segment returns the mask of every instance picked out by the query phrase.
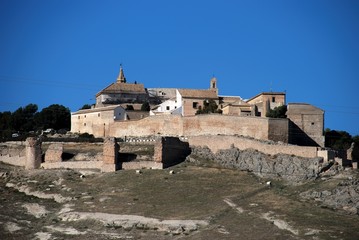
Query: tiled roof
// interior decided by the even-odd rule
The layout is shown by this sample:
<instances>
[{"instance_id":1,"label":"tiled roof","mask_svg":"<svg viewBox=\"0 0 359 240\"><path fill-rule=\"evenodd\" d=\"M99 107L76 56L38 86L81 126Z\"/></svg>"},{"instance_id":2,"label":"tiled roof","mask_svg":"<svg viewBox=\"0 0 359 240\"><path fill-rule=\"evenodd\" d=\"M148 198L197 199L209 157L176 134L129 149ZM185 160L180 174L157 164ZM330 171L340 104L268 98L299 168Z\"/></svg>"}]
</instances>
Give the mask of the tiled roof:
<instances>
[{"instance_id":1,"label":"tiled roof","mask_svg":"<svg viewBox=\"0 0 359 240\"><path fill-rule=\"evenodd\" d=\"M287 115L294 114L323 114L324 112L323 110L310 104L304 103L289 103L287 106Z\"/></svg>"},{"instance_id":2,"label":"tiled roof","mask_svg":"<svg viewBox=\"0 0 359 240\"><path fill-rule=\"evenodd\" d=\"M146 94L146 92L143 84L125 83L121 82L117 82L111 84L107 87L101 91L95 96L97 96L104 93L125 93L142 94Z\"/></svg>"},{"instance_id":3,"label":"tiled roof","mask_svg":"<svg viewBox=\"0 0 359 240\"><path fill-rule=\"evenodd\" d=\"M110 105L112 106L101 107L97 108L85 109L80 110L76 112L73 112L72 115L82 114L96 112L110 111L115 109L119 107L123 107L120 105Z\"/></svg>"},{"instance_id":4,"label":"tiled roof","mask_svg":"<svg viewBox=\"0 0 359 240\"><path fill-rule=\"evenodd\" d=\"M249 102L257 98L258 97L262 96L263 95L284 95L285 97L286 93L284 92L264 92L260 93L253 97L247 100L247 102Z\"/></svg>"},{"instance_id":5,"label":"tiled roof","mask_svg":"<svg viewBox=\"0 0 359 240\"><path fill-rule=\"evenodd\" d=\"M218 97L217 93L213 90L206 90L188 89L178 89L179 92L183 98L205 98L214 99L218 98Z\"/></svg>"}]
</instances>

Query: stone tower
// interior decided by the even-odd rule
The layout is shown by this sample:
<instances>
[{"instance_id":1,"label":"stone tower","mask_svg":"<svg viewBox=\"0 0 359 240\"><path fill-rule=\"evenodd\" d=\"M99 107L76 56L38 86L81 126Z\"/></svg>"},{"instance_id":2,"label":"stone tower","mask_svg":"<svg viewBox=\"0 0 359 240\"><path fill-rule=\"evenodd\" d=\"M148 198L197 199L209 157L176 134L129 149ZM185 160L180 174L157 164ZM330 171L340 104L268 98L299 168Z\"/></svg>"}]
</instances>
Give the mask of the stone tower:
<instances>
[{"instance_id":1,"label":"stone tower","mask_svg":"<svg viewBox=\"0 0 359 240\"><path fill-rule=\"evenodd\" d=\"M117 80L117 82L126 83L126 79L123 71L122 64L120 66L120 70Z\"/></svg>"},{"instance_id":2,"label":"stone tower","mask_svg":"<svg viewBox=\"0 0 359 240\"><path fill-rule=\"evenodd\" d=\"M217 78L213 76L210 81L210 90L214 90L217 94L218 95L217 80Z\"/></svg>"}]
</instances>

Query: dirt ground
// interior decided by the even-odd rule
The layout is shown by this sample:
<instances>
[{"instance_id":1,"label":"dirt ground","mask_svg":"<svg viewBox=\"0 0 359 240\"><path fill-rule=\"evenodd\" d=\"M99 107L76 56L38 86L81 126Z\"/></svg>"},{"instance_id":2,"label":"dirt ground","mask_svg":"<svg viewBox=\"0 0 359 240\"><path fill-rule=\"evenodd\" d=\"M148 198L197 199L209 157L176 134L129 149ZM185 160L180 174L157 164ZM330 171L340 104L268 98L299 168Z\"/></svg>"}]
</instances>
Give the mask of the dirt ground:
<instances>
[{"instance_id":1,"label":"dirt ground","mask_svg":"<svg viewBox=\"0 0 359 240\"><path fill-rule=\"evenodd\" d=\"M54 170L38 170L30 171L0 163L0 239L158 239L308 239L359 239L359 216L329 209L316 202L303 200L299 197L300 193L309 189L337 184L338 179L320 180L296 186L290 185L280 181L271 181L271 185L267 184L268 179L261 179L249 173L236 170L194 166L186 162L168 169L162 170L141 170L141 174L133 170L102 173L94 171Z\"/></svg>"}]
</instances>

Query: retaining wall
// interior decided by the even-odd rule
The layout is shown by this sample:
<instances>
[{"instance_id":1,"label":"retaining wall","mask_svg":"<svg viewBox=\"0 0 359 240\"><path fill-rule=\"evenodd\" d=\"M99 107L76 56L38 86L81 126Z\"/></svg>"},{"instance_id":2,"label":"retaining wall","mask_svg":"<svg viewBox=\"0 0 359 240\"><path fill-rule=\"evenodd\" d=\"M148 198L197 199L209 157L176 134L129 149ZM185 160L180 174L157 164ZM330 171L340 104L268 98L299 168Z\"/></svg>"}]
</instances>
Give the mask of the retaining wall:
<instances>
[{"instance_id":1,"label":"retaining wall","mask_svg":"<svg viewBox=\"0 0 359 240\"><path fill-rule=\"evenodd\" d=\"M66 161L64 162L45 162L41 164L41 167L47 169L57 169L61 168L76 169L101 169L103 162L101 161Z\"/></svg>"},{"instance_id":2,"label":"retaining wall","mask_svg":"<svg viewBox=\"0 0 359 240\"><path fill-rule=\"evenodd\" d=\"M191 146L206 146L211 149L212 152L215 153L219 150L224 149L228 149L232 146L236 147L241 150L249 149L253 149L257 150L266 154L275 155L281 153L291 155L299 156L309 158L317 157L317 147L306 147L294 145L279 144L272 142L264 142L253 139L246 138L237 136L225 136L219 135L217 136L198 136L188 137L188 141Z\"/></svg>"}]
</instances>

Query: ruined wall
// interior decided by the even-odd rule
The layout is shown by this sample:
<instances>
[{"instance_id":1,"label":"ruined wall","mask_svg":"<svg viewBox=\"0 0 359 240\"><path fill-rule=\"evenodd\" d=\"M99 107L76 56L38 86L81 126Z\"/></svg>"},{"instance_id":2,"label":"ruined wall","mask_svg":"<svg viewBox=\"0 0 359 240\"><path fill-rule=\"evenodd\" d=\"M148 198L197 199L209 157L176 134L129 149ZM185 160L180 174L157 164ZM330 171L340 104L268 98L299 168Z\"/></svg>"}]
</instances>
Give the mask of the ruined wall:
<instances>
[{"instance_id":1,"label":"ruined wall","mask_svg":"<svg viewBox=\"0 0 359 240\"><path fill-rule=\"evenodd\" d=\"M163 164L163 168L166 168L172 166L181 162L185 160L186 156L190 154L190 150L189 145L187 142L183 142L178 139L179 138L171 137L162 137L160 140L155 143L153 160L158 163L162 163Z\"/></svg>"},{"instance_id":2,"label":"ruined wall","mask_svg":"<svg viewBox=\"0 0 359 240\"><path fill-rule=\"evenodd\" d=\"M298 156L302 157L311 158L317 157L317 147L306 147L293 145L279 144L269 142L259 141L258 140L235 136L220 136L198 136L188 137L188 141L191 146L206 146L214 153L222 149L228 149L233 146L241 150L249 149L253 149L257 150L266 154L275 155L281 153L285 154Z\"/></svg>"},{"instance_id":3,"label":"ruined wall","mask_svg":"<svg viewBox=\"0 0 359 240\"><path fill-rule=\"evenodd\" d=\"M67 169L101 169L103 164L102 161L66 161L64 162L45 162L41 164L41 167L45 169L62 169L60 168Z\"/></svg>"},{"instance_id":4,"label":"ruined wall","mask_svg":"<svg viewBox=\"0 0 359 240\"><path fill-rule=\"evenodd\" d=\"M45 162L61 162L62 160L63 148L63 144L59 143L53 143L55 144L50 144L45 154Z\"/></svg>"},{"instance_id":5,"label":"ruined wall","mask_svg":"<svg viewBox=\"0 0 359 240\"><path fill-rule=\"evenodd\" d=\"M28 137L25 142L26 150L26 158L25 169L29 170L36 169L40 168L42 157L41 140L35 137Z\"/></svg>"},{"instance_id":6,"label":"ruined wall","mask_svg":"<svg viewBox=\"0 0 359 240\"><path fill-rule=\"evenodd\" d=\"M122 162L121 165L121 169L125 170L138 169L162 169L164 168L162 163L150 161L143 161L139 162Z\"/></svg>"},{"instance_id":7,"label":"ruined wall","mask_svg":"<svg viewBox=\"0 0 359 240\"><path fill-rule=\"evenodd\" d=\"M8 142L0 143L0 161L9 164L17 166L25 166L26 159L25 142L20 142L13 141L15 142Z\"/></svg>"}]
</instances>

